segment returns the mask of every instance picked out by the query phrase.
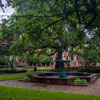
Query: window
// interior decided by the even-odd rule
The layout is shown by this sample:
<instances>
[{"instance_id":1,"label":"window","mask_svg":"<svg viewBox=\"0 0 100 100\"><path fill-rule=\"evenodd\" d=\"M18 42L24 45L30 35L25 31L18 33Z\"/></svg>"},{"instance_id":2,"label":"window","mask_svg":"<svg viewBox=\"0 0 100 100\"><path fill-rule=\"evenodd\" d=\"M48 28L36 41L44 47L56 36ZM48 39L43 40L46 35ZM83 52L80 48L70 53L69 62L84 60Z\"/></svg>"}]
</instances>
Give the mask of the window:
<instances>
[{"instance_id":1,"label":"window","mask_svg":"<svg viewBox=\"0 0 100 100\"><path fill-rule=\"evenodd\" d=\"M72 57L68 56L68 60L71 60L71 58Z\"/></svg>"},{"instance_id":2,"label":"window","mask_svg":"<svg viewBox=\"0 0 100 100\"><path fill-rule=\"evenodd\" d=\"M77 56L75 56L74 55L73 60L77 60Z\"/></svg>"},{"instance_id":3,"label":"window","mask_svg":"<svg viewBox=\"0 0 100 100\"><path fill-rule=\"evenodd\" d=\"M56 57L53 57L53 61L57 60L56 59Z\"/></svg>"}]
</instances>

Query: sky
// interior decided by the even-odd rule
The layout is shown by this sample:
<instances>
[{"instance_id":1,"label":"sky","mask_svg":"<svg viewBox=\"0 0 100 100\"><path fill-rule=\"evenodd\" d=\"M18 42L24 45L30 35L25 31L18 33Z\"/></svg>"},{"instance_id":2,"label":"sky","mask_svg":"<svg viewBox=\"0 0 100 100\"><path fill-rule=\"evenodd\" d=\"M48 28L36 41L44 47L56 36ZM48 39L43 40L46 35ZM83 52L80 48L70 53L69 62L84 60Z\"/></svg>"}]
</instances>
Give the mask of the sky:
<instances>
[{"instance_id":1,"label":"sky","mask_svg":"<svg viewBox=\"0 0 100 100\"><path fill-rule=\"evenodd\" d=\"M14 9L12 7L8 7L4 9L5 11L4 13L0 7L0 21L1 23L1 19L7 17L5 16L1 16L4 15L12 15L10 14L14 13ZM3 4L5 4L7 2L4 0L2 0Z\"/></svg>"}]
</instances>

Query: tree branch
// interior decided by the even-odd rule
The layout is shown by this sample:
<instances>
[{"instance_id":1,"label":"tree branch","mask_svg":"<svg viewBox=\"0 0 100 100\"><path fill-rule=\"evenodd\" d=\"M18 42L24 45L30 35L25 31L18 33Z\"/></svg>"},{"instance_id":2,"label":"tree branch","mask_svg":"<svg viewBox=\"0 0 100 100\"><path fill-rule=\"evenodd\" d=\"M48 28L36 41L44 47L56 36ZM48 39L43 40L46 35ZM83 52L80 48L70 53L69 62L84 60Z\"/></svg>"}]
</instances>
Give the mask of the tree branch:
<instances>
[{"instance_id":1,"label":"tree branch","mask_svg":"<svg viewBox=\"0 0 100 100\"><path fill-rule=\"evenodd\" d=\"M54 45L47 44L47 45L40 46L39 48L41 49L45 48L50 47L54 49L57 49L58 47Z\"/></svg>"}]
</instances>

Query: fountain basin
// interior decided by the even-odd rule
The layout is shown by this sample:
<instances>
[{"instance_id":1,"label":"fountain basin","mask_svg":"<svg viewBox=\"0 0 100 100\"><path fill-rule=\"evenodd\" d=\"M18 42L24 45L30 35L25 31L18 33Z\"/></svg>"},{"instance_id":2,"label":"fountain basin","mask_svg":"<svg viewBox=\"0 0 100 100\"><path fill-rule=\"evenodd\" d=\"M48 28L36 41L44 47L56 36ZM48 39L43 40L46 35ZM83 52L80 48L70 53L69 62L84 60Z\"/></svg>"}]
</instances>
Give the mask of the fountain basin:
<instances>
[{"instance_id":1,"label":"fountain basin","mask_svg":"<svg viewBox=\"0 0 100 100\"><path fill-rule=\"evenodd\" d=\"M67 77L63 78L59 77L59 74L61 73L54 72L50 72L48 73L44 73L38 74L28 75L28 77L29 77L31 82L40 83L50 84L65 85L75 85L74 82L74 80L78 78L81 79L86 79L87 80L87 84L85 85L87 85L93 82L98 78L96 74L84 73L66 73L67 75Z\"/></svg>"}]
</instances>

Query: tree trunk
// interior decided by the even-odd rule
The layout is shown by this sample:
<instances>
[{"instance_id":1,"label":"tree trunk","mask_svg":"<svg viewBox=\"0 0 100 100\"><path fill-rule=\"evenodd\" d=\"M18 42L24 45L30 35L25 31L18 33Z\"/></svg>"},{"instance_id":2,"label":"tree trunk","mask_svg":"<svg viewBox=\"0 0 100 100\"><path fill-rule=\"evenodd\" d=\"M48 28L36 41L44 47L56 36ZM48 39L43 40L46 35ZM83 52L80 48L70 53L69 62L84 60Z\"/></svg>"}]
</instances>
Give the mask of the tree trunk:
<instances>
[{"instance_id":1,"label":"tree trunk","mask_svg":"<svg viewBox=\"0 0 100 100\"><path fill-rule=\"evenodd\" d=\"M57 60L61 60L62 58L62 53L64 53L60 50L58 50L57 55L56 61ZM61 64L63 63L59 62L56 62L55 69L57 70L61 69Z\"/></svg>"},{"instance_id":2,"label":"tree trunk","mask_svg":"<svg viewBox=\"0 0 100 100\"><path fill-rule=\"evenodd\" d=\"M91 66L91 62L89 61L85 63L85 66Z\"/></svg>"}]
</instances>

